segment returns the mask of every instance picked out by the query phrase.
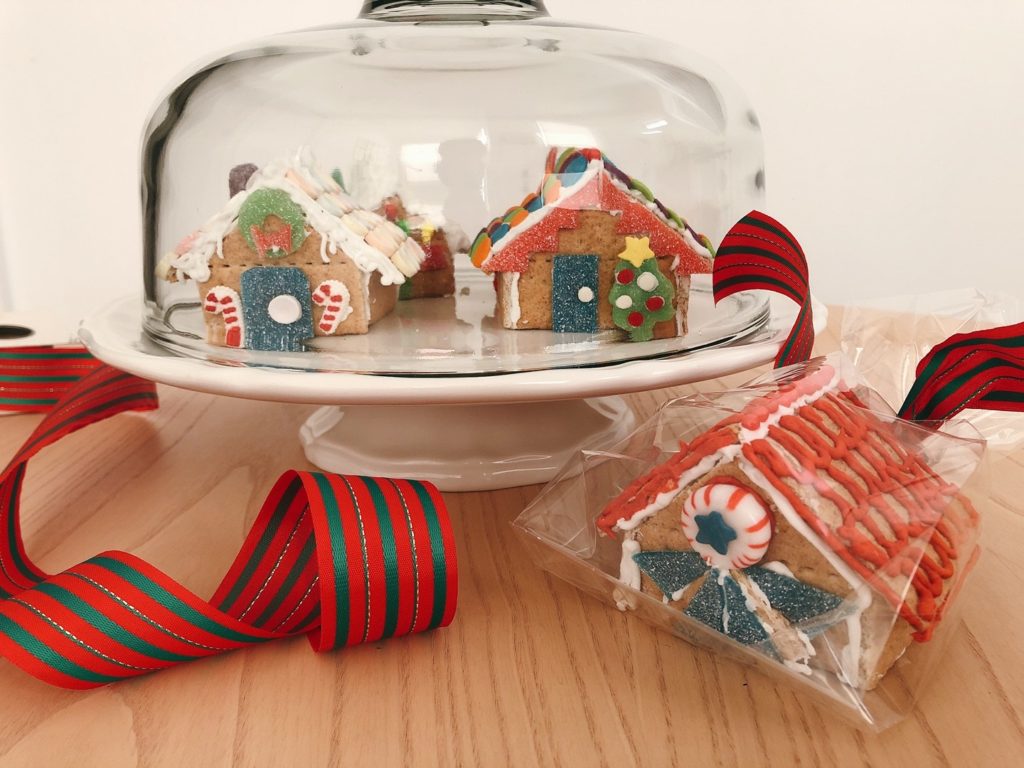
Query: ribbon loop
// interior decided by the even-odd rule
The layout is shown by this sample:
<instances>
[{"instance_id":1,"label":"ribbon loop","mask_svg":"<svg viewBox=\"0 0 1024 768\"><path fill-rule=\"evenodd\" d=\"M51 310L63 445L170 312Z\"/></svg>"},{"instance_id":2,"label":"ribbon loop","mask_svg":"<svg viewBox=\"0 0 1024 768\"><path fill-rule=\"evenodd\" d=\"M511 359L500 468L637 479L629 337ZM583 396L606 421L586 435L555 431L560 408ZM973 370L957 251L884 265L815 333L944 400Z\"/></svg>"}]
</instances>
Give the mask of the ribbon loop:
<instances>
[{"instance_id":1,"label":"ribbon loop","mask_svg":"<svg viewBox=\"0 0 1024 768\"><path fill-rule=\"evenodd\" d=\"M791 330L775 359L775 367L781 367L810 359L814 340L813 314L806 257L796 238L778 221L758 211L751 211L729 230L716 253L713 269L713 294L716 303L738 292L757 289L775 292L791 299L801 307Z\"/></svg>"},{"instance_id":2,"label":"ribbon loop","mask_svg":"<svg viewBox=\"0 0 1024 768\"><path fill-rule=\"evenodd\" d=\"M154 384L101 365L70 388L40 423L0 477L0 653L39 679L66 688L90 688L265 641L306 633L317 652L429 630L451 623L457 602L457 573L454 539L442 497L434 486L422 482L288 471L276 482L230 568L210 601L203 600L166 574L131 554L112 550L50 577L27 558L19 530L19 497L27 463L43 447L80 428L126 410L150 411L158 406Z\"/></svg>"}]
</instances>

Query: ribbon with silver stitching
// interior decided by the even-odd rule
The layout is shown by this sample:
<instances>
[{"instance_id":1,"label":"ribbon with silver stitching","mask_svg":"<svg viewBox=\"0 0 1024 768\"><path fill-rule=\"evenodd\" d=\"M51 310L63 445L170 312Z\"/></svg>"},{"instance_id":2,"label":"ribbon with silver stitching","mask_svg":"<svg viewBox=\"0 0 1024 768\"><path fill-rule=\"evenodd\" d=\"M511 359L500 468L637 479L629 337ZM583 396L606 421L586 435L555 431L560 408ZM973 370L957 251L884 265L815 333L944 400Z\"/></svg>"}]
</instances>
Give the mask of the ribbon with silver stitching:
<instances>
[{"instance_id":1,"label":"ribbon with silver stitching","mask_svg":"<svg viewBox=\"0 0 1024 768\"><path fill-rule=\"evenodd\" d=\"M781 367L805 361L810 358L815 336L807 260L799 243L789 230L776 220L758 211L751 211L729 230L715 254L713 269L713 295L716 303L733 294L749 290L767 290L786 296L799 305L799 310L791 330L776 356L775 367Z\"/></svg>"},{"instance_id":2,"label":"ribbon with silver stitching","mask_svg":"<svg viewBox=\"0 0 1024 768\"><path fill-rule=\"evenodd\" d=\"M917 421L945 421L963 410L972 408L1007 411L1021 411L1024 407L1024 322L1006 326L953 335L931 349L916 367L916 379L899 412L901 418Z\"/></svg>"},{"instance_id":3,"label":"ribbon with silver stitching","mask_svg":"<svg viewBox=\"0 0 1024 768\"><path fill-rule=\"evenodd\" d=\"M4 351L1 394L10 410L50 410L0 475L0 654L41 680L66 688L91 688L266 641L305 634L317 652L448 626L457 603L457 570L454 539L444 503L436 488L423 482L288 471L274 485L232 565L210 600L204 600L142 559L125 552L107 551L53 576L44 573L26 556L19 525L19 499L28 461L41 450L73 431L126 411L148 411L159 407L154 384L106 366L84 354L54 353L52 368L37 364L47 352ZM22 372L9 375L14 359ZM35 367L29 375L25 360Z\"/></svg>"},{"instance_id":4,"label":"ribbon with silver stitching","mask_svg":"<svg viewBox=\"0 0 1024 768\"><path fill-rule=\"evenodd\" d=\"M54 407L62 395L83 377L101 365L84 347L73 345L69 346L38 346L7 348L0 347L0 410L23 412L45 412Z\"/></svg>"}]
</instances>

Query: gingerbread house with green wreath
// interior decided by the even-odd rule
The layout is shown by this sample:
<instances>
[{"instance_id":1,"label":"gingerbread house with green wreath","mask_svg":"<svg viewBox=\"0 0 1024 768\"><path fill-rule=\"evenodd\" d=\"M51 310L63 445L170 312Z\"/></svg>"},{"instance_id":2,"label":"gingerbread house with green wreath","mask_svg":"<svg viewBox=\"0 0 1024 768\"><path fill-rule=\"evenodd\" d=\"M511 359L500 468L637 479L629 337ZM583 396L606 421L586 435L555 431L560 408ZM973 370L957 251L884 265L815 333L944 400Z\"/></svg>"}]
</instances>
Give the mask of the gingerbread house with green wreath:
<instances>
[{"instance_id":1,"label":"gingerbread house with green wreath","mask_svg":"<svg viewBox=\"0 0 1024 768\"><path fill-rule=\"evenodd\" d=\"M480 231L469 252L474 265L495 276L499 314L505 329L551 329L561 332L592 334L604 329L620 328L632 342L685 335L691 274L711 272L713 252L710 240L694 231L685 220L658 200L645 185L624 173L598 149L568 149L558 155L553 149L549 154L540 188Z\"/></svg>"},{"instance_id":2,"label":"gingerbread house with green wreath","mask_svg":"<svg viewBox=\"0 0 1024 768\"><path fill-rule=\"evenodd\" d=\"M232 196L224 209L161 260L161 276L170 281L190 279L196 281L210 344L274 351L300 351L306 341L314 337L362 334L395 308L400 287L416 274L425 258L422 248L399 227L381 215L358 207L346 194L336 178L316 166L309 151L300 151L293 160L272 163L262 169L242 165L232 171Z\"/></svg>"}]
</instances>

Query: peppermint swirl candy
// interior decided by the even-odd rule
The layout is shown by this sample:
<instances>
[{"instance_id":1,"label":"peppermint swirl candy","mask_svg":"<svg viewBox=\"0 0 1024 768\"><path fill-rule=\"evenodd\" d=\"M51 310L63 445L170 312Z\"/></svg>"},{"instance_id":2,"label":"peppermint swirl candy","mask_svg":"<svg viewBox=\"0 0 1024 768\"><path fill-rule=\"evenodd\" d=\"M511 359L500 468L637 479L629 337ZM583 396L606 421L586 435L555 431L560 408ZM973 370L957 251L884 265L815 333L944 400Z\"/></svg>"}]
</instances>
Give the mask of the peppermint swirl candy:
<instances>
[{"instance_id":1,"label":"peppermint swirl candy","mask_svg":"<svg viewBox=\"0 0 1024 768\"><path fill-rule=\"evenodd\" d=\"M731 483L721 482L707 485L697 489L687 498L682 507L682 525L685 536L695 551L700 554L709 566L720 569L743 569L760 561L764 556L772 537L772 520L770 512L759 496L745 487Z\"/></svg>"}]
</instances>

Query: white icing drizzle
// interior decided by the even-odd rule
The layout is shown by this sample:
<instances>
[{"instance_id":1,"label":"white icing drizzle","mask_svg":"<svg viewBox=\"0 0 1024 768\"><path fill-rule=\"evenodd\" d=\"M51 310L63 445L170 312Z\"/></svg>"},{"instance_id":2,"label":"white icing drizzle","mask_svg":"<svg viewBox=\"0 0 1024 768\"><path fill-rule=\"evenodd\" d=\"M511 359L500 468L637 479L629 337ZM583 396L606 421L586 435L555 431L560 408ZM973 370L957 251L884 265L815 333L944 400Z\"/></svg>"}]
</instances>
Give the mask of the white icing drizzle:
<instances>
[{"instance_id":1,"label":"white icing drizzle","mask_svg":"<svg viewBox=\"0 0 1024 768\"><path fill-rule=\"evenodd\" d=\"M538 209L529 213L514 229L515 234L524 233L544 220L568 198L575 194L594 178L597 174L603 170L603 163L600 159L590 160L587 168L574 185L561 187L558 197L554 201L546 202ZM488 261L502 251L515 238L511 232L493 244L488 258L484 260L482 266L486 267Z\"/></svg>"},{"instance_id":2,"label":"white icing drizzle","mask_svg":"<svg viewBox=\"0 0 1024 768\"><path fill-rule=\"evenodd\" d=\"M625 586L639 591L641 587L641 570L632 557L641 551L640 543L627 537L621 544L621 553L619 579ZM617 607L621 610L625 610L629 606L618 604L622 601L617 601Z\"/></svg>"},{"instance_id":3,"label":"white icing drizzle","mask_svg":"<svg viewBox=\"0 0 1024 768\"><path fill-rule=\"evenodd\" d=\"M815 401L835 387L839 380L839 374L836 370L828 382L812 392L801 396L788 405L780 405L755 429L742 428L739 434L739 443L744 444L767 437L770 427L778 424L782 418L793 414L801 408Z\"/></svg>"},{"instance_id":4,"label":"white icing drizzle","mask_svg":"<svg viewBox=\"0 0 1024 768\"><path fill-rule=\"evenodd\" d=\"M858 686L860 681L860 670L863 644L862 635L862 615L872 601L872 597L869 587L863 583L856 589L856 601L857 609L845 619L847 630L847 643L840 651L839 658L842 676L846 682L854 686Z\"/></svg>"},{"instance_id":5,"label":"white icing drizzle","mask_svg":"<svg viewBox=\"0 0 1024 768\"><path fill-rule=\"evenodd\" d=\"M676 330L677 337L684 337L684 325L686 318L686 314L681 309L681 298L684 294L684 285L686 278L678 273L679 258L675 256L671 268L672 272L676 277L676 286L677 306L675 314Z\"/></svg>"},{"instance_id":6,"label":"white icing drizzle","mask_svg":"<svg viewBox=\"0 0 1024 768\"><path fill-rule=\"evenodd\" d=\"M722 569L714 569L713 572L716 573L716 581L719 588L722 592L721 596L723 609L722 611L723 631L727 635L729 630L730 614L724 586L725 580L729 575L729 571Z\"/></svg>"},{"instance_id":7,"label":"white icing drizzle","mask_svg":"<svg viewBox=\"0 0 1024 768\"><path fill-rule=\"evenodd\" d=\"M691 469L680 476L674 487L657 495L652 503L635 514L629 519L620 518L615 524L614 529L621 531L627 531L635 529L645 520L670 504L675 497L690 483L713 469L721 463L730 461L739 454L740 446L736 445L731 445L714 454L707 456Z\"/></svg>"},{"instance_id":8,"label":"white icing drizzle","mask_svg":"<svg viewBox=\"0 0 1024 768\"><path fill-rule=\"evenodd\" d=\"M770 637L776 634L775 628L769 623L763 621L757 611L759 604L770 607L771 603L763 591L753 580L748 578L745 583L736 580L746 600L746 606L755 616ZM804 654L794 659L782 657L783 664L788 668L803 675L810 675L812 671L808 663L811 657L815 656L816 652L808 635L796 627L790 627L801 644Z\"/></svg>"},{"instance_id":9,"label":"white icing drizzle","mask_svg":"<svg viewBox=\"0 0 1024 768\"><path fill-rule=\"evenodd\" d=\"M518 284L520 276L520 273L512 273L507 279L507 293L508 321L513 328L517 326L521 317L521 309Z\"/></svg>"},{"instance_id":10,"label":"white icing drizzle","mask_svg":"<svg viewBox=\"0 0 1024 768\"><path fill-rule=\"evenodd\" d=\"M760 567L781 575L787 576L795 579L795 575L785 564L780 561L768 561L760 564Z\"/></svg>"},{"instance_id":11,"label":"white icing drizzle","mask_svg":"<svg viewBox=\"0 0 1024 768\"><path fill-rule=\"evenodd\" d=\"M367 272L362 274L361 284L365 310L363 310L368 322L371 315L370 298L370 291L369 287L371 274Z\"/></svg>"},{"instance_id":12,"label":"white icing drizzle","mask_svg":"<svg viewBox=\"0 0 1024 768\"><path fill-rule=\"evenodd\" d=\"M177 270L179 279L185 277L204 282L210 279L209 264L214 255L223 259L223 239L235 228L240 208L251 193L258 189L277 189L285 192L303 210L307 222L321 237L321 259L326 264L340 249L363 273L379 272L383 286L400 284L417 272L425 257L421 248L398 228L376 213L359 208L328 175L316 168L309 148L301 148L292 161L275 161L253 174L244 190L235 195L222 210L202 226L185 252L169 260L169 267ZM390 257L367 240L372 240L393 249Z\"/></svg>"}]
</instances>

